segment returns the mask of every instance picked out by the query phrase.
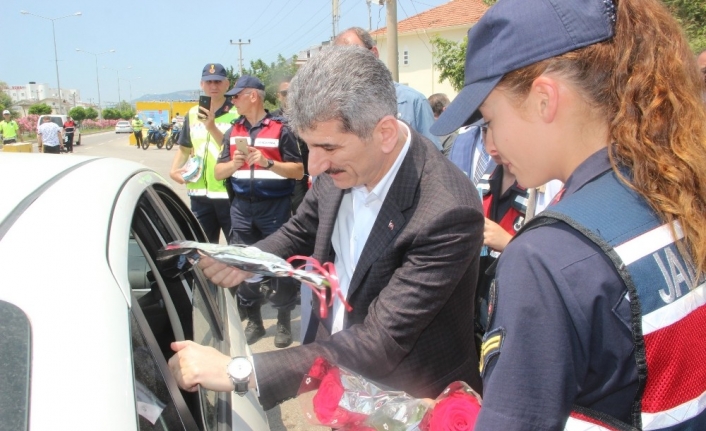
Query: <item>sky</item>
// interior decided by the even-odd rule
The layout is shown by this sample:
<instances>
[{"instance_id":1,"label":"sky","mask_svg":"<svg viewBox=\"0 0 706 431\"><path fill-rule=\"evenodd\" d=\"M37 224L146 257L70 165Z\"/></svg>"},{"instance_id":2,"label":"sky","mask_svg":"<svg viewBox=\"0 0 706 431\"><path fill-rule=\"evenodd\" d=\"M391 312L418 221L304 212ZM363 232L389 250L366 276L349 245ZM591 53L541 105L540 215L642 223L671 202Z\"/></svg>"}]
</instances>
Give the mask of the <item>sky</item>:
<instances>
[{"instance_id":1,"label":"sky","mask_svg":"<svg viewBox=\"0 0 706 431\"><path fill-rule=\"evenodd\" d=\"M10 85L22 85L32 81L56 88L57 80L51 20L37 17L56 18L68 16L54 21L56 46L61 87L79 89L82 100L97 103L99 84L101 104L117 103L119 90L121 100L135 99L145 94L161 94L177 91L198 89L202 70L205 64L215 62L238 69L239 45L231 45L230 41L250 40L250 44L242 45L243 65L247 68L252 60L262 59L268 64L275 61L279 53L287 58L331 38L332 32L332 0L225 0L220 2L173 0L2 0L3 8L0 14L0 25L5 39L0 62L0 80ZM368 29L370 16L373 30L386 26L386 9L373 0L368 14L367 0L339 0L340 20L338 24L339 31L352 26ZM445 3L449 0L398 0L397 12L399 21ZM76 48L99 55L77 52ZM35 15L21 14L23 10ZM72 15L81 11L81 17Z\"/></svg>"}]
</instances>

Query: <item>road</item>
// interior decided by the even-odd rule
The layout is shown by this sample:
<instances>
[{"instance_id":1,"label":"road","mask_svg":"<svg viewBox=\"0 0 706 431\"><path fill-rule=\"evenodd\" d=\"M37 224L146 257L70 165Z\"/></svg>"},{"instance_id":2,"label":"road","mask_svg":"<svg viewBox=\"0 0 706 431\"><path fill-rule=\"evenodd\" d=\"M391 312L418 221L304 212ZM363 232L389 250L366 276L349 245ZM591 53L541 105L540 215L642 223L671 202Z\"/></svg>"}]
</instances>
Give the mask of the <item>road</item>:
<instances>
[{"instance_id":1,"label":"road","mask_svg":"<svg viewBox=\"0 0 706 431\"><path fill-rule=\"evenodd\" d=\"M164 177L183 200L189 204L185 186L179 184L170 179L169 174L172 161L177 150L176 146L170 151L151 146L146 150L138 149L134 146L129 145L129 134L102 133L82 136L82 146L74 146L74 154L120 158L141 163L152 169ZM272 431L302 431L307 430L322 431L330 429L309 424L303 414L298 400L292 399L267 412L270 427ZM267 332L266 336L250 347L254 353L262 352L276 349L273 344L276 327L276 311L266 304L262 309L264 324ZM299 346L300 332L300 310L298 306L292 313L292 329L294 342L292 346ZM72 157L71 153L60 157Z\"/></svg>"}]
</instances>

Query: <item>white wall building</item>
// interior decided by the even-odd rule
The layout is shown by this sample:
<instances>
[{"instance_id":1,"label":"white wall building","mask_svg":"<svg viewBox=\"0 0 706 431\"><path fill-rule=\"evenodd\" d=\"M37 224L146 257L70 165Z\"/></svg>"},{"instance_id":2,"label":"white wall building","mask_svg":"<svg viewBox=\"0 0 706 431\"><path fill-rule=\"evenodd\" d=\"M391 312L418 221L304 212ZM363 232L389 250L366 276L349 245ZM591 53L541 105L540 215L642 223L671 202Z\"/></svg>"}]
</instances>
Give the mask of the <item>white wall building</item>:
<instances>
[{"instance_id":1,"label":"white wall building","mask_svg":"<svg viewBox=\"0 0 706 431\"><path fill-rule=\"evenodd\" d=\"M447 80L439 83L439 70L434 67L434 56L433 47L430 41L436 36L449 40L459 42L465 38L469 28L476 23L488 8L481 0L454 0L398 22L398 60L399 82L409 86L419 91L428 97L435 93L445 93L451 100L458 94ZM371 32L371 36L375 39L381 60L387 64L387 27Z\"/></svg>"},{"instance_id":2,"label":"white wall building","mask_svg":"<svg viewBox=\"0 0 706 431\"><path fill-rule=\"evenodd\" d=\"M26 100L33 101L38 103L45 99L54 99L58 101L60 95L63 100L66 106L73 106L81 103L80 91L76 89L62 88L59 96L57 89L44 83L40 84L33 82L22 85L13 85L9 86L6 92L11 98L13 102L18 102Z\"/></svg>"}]
</instances>

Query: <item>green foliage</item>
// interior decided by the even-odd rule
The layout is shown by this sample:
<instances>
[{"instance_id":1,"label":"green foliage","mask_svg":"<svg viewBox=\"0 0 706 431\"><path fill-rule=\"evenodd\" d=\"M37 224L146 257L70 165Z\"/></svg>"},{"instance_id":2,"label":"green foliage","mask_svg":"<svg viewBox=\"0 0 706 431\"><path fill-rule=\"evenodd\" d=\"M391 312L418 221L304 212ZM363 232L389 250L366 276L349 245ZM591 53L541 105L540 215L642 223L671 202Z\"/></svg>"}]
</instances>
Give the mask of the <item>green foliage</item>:
<instances>
[{"instance_id":1,"label":"green foliage","mask_svg":"<svg viewBox=\"0 0 706 431\"><path fill-rule=\"evenodd\" d=\"M39 103L41 104L35 104L31 106L30 107L28 112L31 116L32 114L39 115L48 115L52 113L52 108L48 105L44 103Z\"/></svg>"},{"instance_id":2,"label":"green foliage","mask_svg":"<svg viewBox=\"0 0 706 431\"><path fill-rule=\"evenodd\" d=\"M276 95L280 81L287 76L293 76L296 72L295 57L290 60L286 59L279 54L276 62L269 63L269 65L260 59L250 62L250 68L243 68L243 74L257 77L262 81L265 86L266 95L265 102L265 108L269 110L276 109L278 103ZM234 67L231 66L225 69L232 88L239 77L239 73L235 71Z\"/></svg>"},{"instance_id":3,"label":"green foliage","mask_svg":"<svg viewBox=\"0 0 706 431\"><path fill-rule=\"evenodd\" d=\"M88 119L93 120L97 119L99 114L98 113L93 107L89 107L85 109L85 119Z\"/></svg>"},{"instance_id":4,"label":"green foliage","mask_svg":"<svg viewBox=\"0 0 706 431\"><path fill-rule=\"evenodd\" d=\"M103 110L103 118L106 119L117 119L121 118L121 112L114 108L107 108Z\"/></svg>"},{"instance_id":5,"label":"green foliage","mask_svg":"<svg viewBox=\"0 0 706 431\"><path fill-rule=\"evenodd\" d=\"M702 0L663 0L668 8L680 23L683 27L690 45L694 53L697 54L706 49L706 3Z\"/></svg>"},{"instance_id":6,"label":"green foliage","mask_svg":"<svg viewBox=\"0 0 706 431\"><path fill-rule=\"evenodd\" d=\"M78 106L71 109L68 114L70 116L76 121L79 122L83 121L86 117L86 110L82 107Z\"/></svg>"},{"instance_id":7,"label":"green foliage","mask_svg":"<svg viewBox=\"0 0 706 431\"><path fill-rule=\"evenodd\" d=\"M12 118L16 118L17 114L10 108L13 104L11 97L4 91L9 87L4 81L0 81L0 111L7 109L11 111Z\"/></svg>"},{"instance_id":8,"label":"green foliage","mask_svg":"<svg viewBox=\"0 0 706 431\"><path fill-rule=\"evenodd\" d=\"M455 91L459 91L463 88L464 80L464 72L465 56L467 44L467 37L461 42L455 42L435 36L431 39L431 43L434 48L434 66L441 72L439 76L439 84L447 78Z\"/></svg>"}]
</instances>

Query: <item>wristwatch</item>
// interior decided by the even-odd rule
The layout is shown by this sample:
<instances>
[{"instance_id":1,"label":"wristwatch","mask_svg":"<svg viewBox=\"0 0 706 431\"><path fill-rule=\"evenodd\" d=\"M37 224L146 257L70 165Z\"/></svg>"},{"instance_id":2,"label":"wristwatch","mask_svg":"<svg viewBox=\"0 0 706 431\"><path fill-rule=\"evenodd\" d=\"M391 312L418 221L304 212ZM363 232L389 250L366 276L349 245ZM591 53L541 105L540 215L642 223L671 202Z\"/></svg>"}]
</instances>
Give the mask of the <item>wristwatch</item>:
<instances>
[{"instance_id":1,"label":"wristwatch","mask_svg":"<svg viewBox=\"0 0 706 431\"><path fill-rule=\"evenodd\" d=\"M274 165L274 160L270 159L267 159L267 166L266 164L265 169L271 169Z\"/></svg>"},{"instance_id":2,"label":"wristwatch","mask_svg":"<svg viewBox=\"0 0 706 431\"><path fill-rule=\"evenodd\" d=\"M239 357L234 357L228 365L226 371L234 386L234 390L238 395L243 396L248 392L248 385L253 369L251 362L246 357L238 356Z\"/></svg>"}]
</instances>

